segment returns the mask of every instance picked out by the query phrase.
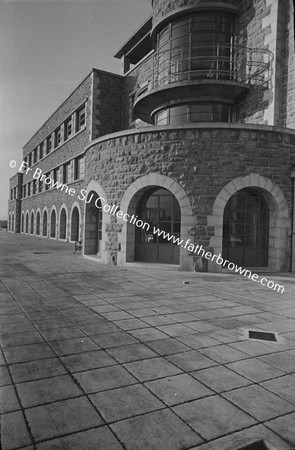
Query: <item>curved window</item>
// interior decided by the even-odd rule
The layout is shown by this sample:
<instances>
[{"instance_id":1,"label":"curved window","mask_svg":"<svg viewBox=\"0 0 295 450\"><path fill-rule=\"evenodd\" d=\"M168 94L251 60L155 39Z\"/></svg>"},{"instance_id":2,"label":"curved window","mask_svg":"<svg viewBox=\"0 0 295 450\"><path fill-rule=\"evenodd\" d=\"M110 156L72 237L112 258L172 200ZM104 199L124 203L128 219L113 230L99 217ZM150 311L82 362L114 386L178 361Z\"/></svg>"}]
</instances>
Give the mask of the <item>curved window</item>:
<instances>
[{"instance_id":1,"label":"curved window","mask_svg":"<svg viewBox=\"0 0 295 450\"><path fill-rule=\"evenodd\" d=\"M168 25L158 34L157 51L158 77L160 82L166 82L180 81L197 77L201 77L228 78L231 74L233 59L234 15L222 11L210 12L203 11L188 17L178 19Z\"/></svg>"},{"instance_id":2,"label":"curved window","mask_svg":"<svg viewBox=\"0 0 295 450\"><path fill-rule=\"evenodd\" d=\"M155 125L163 125L196 122L232 122L233 118L232 105L225 103L211 103L202 102L198 103L193 103L185 105L178 105L169 107L161 110L154 115Z\"/></svg>"}]
</instances>

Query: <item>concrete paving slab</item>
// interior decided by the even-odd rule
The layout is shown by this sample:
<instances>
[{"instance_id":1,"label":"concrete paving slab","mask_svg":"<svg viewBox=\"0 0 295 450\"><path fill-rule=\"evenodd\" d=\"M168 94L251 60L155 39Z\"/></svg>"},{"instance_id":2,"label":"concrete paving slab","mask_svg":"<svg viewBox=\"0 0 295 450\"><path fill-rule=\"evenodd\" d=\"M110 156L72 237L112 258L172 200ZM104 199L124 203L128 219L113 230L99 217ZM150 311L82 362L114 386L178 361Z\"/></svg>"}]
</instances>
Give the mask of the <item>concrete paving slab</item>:
<instances>
[{"instance_id":1,"label":"concrete paving slab","mask_svg":"<svg viewBox=\"0 0 295 450\"><path fill-rule=\"evenodd\" d=\"M22 363L15 364L9 365L10 369L14 383L17 383L34 380L62 375L66 373L65 369L61 362L56 358L51 358L49 359L45 359L34 361Z\"/></svg>"},{"instance_id":2,"label":"concrete paving slab","mask_svg":"<svg viewBox=\"0 0 295 450\"><path fill-rule=\"evenodd\" d=\"M83 353L89 351L98 350L100 347L91 339L87 337L82 336L82 337L64 340L54 341L51 342L51 346L53 350L58 356L62 356L79 353Z\"/></svg>"},{"instance_id":3,"label":"concrete paving slab","mask_svg":"<svg viewBox=\"0 0 295 450\"><path fill-rule=\"evenodd\" d=\"M14 411L21 409L21 407L18 400L14 386L10 385L8 386L4 386L0 388L0 414L6 413Z\"/></svg>"},{"instance_id":4,"label":"concrete paving slab","mask_svg":"<svg viewBox=\"0 0 295 450\"><path fill-rule=\"evenodd\" d=\"M89 397L107 423L115 422L124 419L140 415L160 409L165 408L165 405L154 396L150 391L140 384L121 388L92 395Z\"/></svg>"},{"instance_id":5,"label":"concrete paving slab","mask_svg":"<svg viewBox=\"0 0 295 450\"><path fill-rule=\"evenodd\" d=\"M6 414L1 415L1 446L2 450L13 450L19 448L24 448L32 444L32 440L28 431L24 417L21 411Z\"/></svg>"},{"instance_id":6,"label":"concrete paving slab","mask_svg":"<svg viewBox=\"0 0 295 450\"><path fill-rule=\"evenodd\" d=\"M81 397L62 401L28 409L25 412L26 417L36 443L45 440L96 427L104 424L102 419L86 397Z\"/></svg>"},{"instance_id":7,"label":"concrete paving slab","mask_svg":"<svg viewBox=\"0 0 295 450\"><path fill-rule=\"evenodd\" d=\"M183 353L179 353L172 355L167 356L167 359L183 370L187 372L205 368L217 365L216 362L200 353L200 352L196 350L194 351L188 351Z\"/></svg>"},{"instance_id":8,"label":"concrete paving slab","mask_svg":"<svg viewBox=\"0 0 295 450\"><path fill-rule=\"evenodd\" d=\"M275 417L284 415L294 410L294 406L285 400L258 385L252 385L221 394L226 398L253 417L260 421L265 421Z\"/></svg>"},{"instance_id":9,"label":"concrete paving slab","mask_svg":"<svg viewBox=\"0 0 295 450\"><path fill-rule=\"evenodd\" d=\"M105 349L123 346L125 345L137 343L138 341L127 333L122 331L118 331L120 332L96 335L92 335L92 339L102 348Z\"/></svg>"},{"instance_id":10,"label":"concrete paving slab","mask_svg":"<svg viewBox=\"0 0 295 450\"><path fill-rule=\"evenodd\" d=\"M250 358L248 359L227 364L227 367L254 382L259 382L274 378L281 376L285 374L282 370L278 369L255 358Z\"/></svg>"},{"instance_id":11,"label":"concrete paving slab","mask_svg":"<svg viewBox=\"0 0 295 450\"><path fill-rule=\"evenodd\" d=\"M150 450L154 449L161 450L185 450L202 442L201 436L194 432L173 413L168 409L147 414L115 423L111 427L119 438L121 442L125 445L127 450L134 450L143 449Z\"/></svg>"},{"instance_id":12,"label":"concrete paving slab","mask_svg":"<svg viewBox=\"0 0 295 450\"><path fill-rule=\"evenodd\" d=\"M49 346L45 342L40 344L26 345L27 346L10 347L3 350L3 352L8 363L10 364L29 361L34 360L44 359L55 356L53 352Z\"/></svg>"},{"instance_id":13,"label":"concrete paving slab","mask_svg":"<svg viewBox=\"0 0 295 450\"><path fill-rule=\"evenodd\" d=\"M295 448L295 430L294 426L295 420L295 414L294 412L292 413L278 418L265 423L266 427L270 428L272 430L289 442L290 448Z\"/></svg>"},{"instance_id":14,"label":"concrete paving slab","mask_svg":"<svg viewBox=\"0 0 295 450\"><path fill-rule=\"evenodd\" d=\"M12 382L11 377L9 372L8 367L4 366L0 366L0 387L12 384Z\"/></svg>"},{"instance_id":15,"label":"concrete paving slab","mask_svg":"<svg viewBox=\"0 0 295 450\"><path fill-rule=\"evenodd\" d=\"M215 393L206 387L201 383L187 374L182 374L171 377L167 377L159 380L145 383L145 386L149 389L168 406L172 406L194 400L204 397L209 396Z\"/></svg>"},{"instance_id":16,"label":"concrete paving slab","mask_svg":"<svg viewBox=\"0 0 295 450\"><path fill-rule=\"evenodd\" d=\"M132 344L115 348L108 349L108 353L120 363L126 363L128 362L157 357L157 354L144 344L139 344L135 343L137 344Z\"/></svg>"},{"instance_id":17,"label":"concrete paving slab","mask_svg":"<svg viewBox=\"0 0 295 450\"><path fill-rule=\"evenodd\" d=\"M177 340L173 338L167 338L169 339L164 339L149 341L145 344L147 345L161 356L174 354L177 353L191 350L191 348L178 340Z\"/></svg>"},{"instance_id":18,"label":"concrete paving slab","mask_svg":"<svg viewBox=\"0 0 295 450\"><path fill-rule=\"evenodd\" d=\"M67 368L71 373L90 370L92 369L105 367L115 365L117 364L116 360L114 359L108 354L103 350L99 350L95 351L85 352L82 353L61 357L61 360Z\"/></svg>"},{"instance_id":19,"label":"concrete paving slab","mask_svg":"<svg viewBox=\"0 0 295 450\"><path fill-rule=\"evenodd\" d=\"M270 391L281 397L291 403L295 404L295 376L294 374L292 375L288 375L284 376L271 380L261 383L260 384L261 386Z\"/></svg>"},{"instance_id":20,"label":"concrete paving slab","mask_svg":"<svg viewBox=\"0 0 295 450\"><path fill-rule=\"evenodd\" d=\"M226 367L220 365L216 366L190 373L190 375L203 383L210 388L219 393L232 390L241 387L251 384L251 381L236 373Z\"/></svg>"},{"instance_id":21,"label":"concrete paving slab","mask_svg":"<svg viewBox=\"0 0 295 450\"><path fill-rule=\"evenodd\" d=\"M83 393L70 376L66 375L56 376L52 378L48 378L21 383L17 384L16 387L22 406L25 408L41 405L70 398L81 396Z\"/></svg>"},{"instance_id":22,"label":"concrete paving slab","mask_svg":"<svg viewBox=\"0 0 295 450\"><path fill-rule=\"evenodd\" d=\"M109 428L105 426L101 426L103 427L96 428L86 431L77 433L56 439L51 440L37 445L37 450L61 450L59 449L68 450L96 450L100 449L107 450L123 450L123 448L119 442Z\"/></svg>"},{"instance_id":23,"label":"concrete paving slab","mask_svg":"<svg viewBox=\"0 0 295 450\"><path fill-rule=\"evenodd\" d=\"M155 379L160 378L171 375L178 374L182 372L179 368L162 357L155 358L133 362L127 363L123 366L131 373L140 381L142 382Z\"/></svg>"},{"instance_id":24,"label":"concrete paving slab","mask_svg":"<svg viewBox=\"0 0 295 450\"><path fill-rule=\"evenodd\" d=\"M75 378L86 393L91 393L120 387L128 385L136 384L138 382L125 368L118 366L113 366L105 368L96 369L73 374Z\"/></svg>"},{"instance_id":25,"label":"concrete paving slab","mask_svg":"<svg viewBox=\"0 0 295 450\"><path fill-rule=\"evenodd\" d=\"M174 407L173 410L198 433L203 437L208 440L214 439L221 436L246 428L257 423L254 419L224 399L218 396L214 396L194 401L183 405Z\"/></svg>"}]
</instances>

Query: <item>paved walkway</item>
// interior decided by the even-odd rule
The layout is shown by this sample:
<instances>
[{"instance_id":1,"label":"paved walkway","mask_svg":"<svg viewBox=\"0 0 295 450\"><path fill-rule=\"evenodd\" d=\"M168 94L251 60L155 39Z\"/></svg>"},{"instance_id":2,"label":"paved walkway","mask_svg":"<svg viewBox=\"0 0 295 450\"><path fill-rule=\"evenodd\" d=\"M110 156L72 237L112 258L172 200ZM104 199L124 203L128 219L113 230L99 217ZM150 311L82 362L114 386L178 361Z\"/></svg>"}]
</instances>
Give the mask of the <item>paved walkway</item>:
<instances>
[{"instance_id":1,"label":"paved walkway","mask_svg":"<svg viewBox=\"0 0 295 450\"><path fill-rule=\"evenodd\" d=\"M295 449L295 278L284 279L285 293L279 294L237 275L197 274L139 268L120 269L95 263L73 254L72 245L30 237L10 234L2 230L0 234L0 300L1 352L0 357L2 449L12 449L143 450L147 449L166 450L236 450L262 438L278 450ZM249 340L243 329L248 328L279 332L280 342L266 342Z\"/></svg>"}]
</instances>

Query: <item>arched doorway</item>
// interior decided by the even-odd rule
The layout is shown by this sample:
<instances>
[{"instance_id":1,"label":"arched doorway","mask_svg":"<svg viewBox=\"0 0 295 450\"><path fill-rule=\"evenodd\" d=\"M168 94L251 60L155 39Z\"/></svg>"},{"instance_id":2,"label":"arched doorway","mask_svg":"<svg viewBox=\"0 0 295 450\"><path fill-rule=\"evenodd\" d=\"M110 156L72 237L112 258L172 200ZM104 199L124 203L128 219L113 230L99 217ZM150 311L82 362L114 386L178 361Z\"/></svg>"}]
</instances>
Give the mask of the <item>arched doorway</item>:
<instances>
[{"instance_id":1,"label":"arched doorway","mask_svg":"<svg viewBox=\"0 0 295 450\"><path fill-rule=\"evenodd\" d=\"M71 241L78 241L79 239L79 222L80 224L79 212L78 208L75 206L73 209L71 217Z\"/></svg>"},{"instance_id":2,"label":"arched doorway","mask_svg":"<svg viewBox=\"0 0 295 450\"><path fill-rule=\"evenodd\" d=\"M47 217L47 213L46 209L43 213L43 227L42 234L45 238L47 235L47 221L48 221Z\"/></svg>"},{"instance_id":3,"label":"arched doorway","mask_svg":"<svg viewBox=\"0 0 295 450\"><path fill-rule=\"evenodd\" d=\"M61 239L66 239L67 219L66 212L64 208L61 210L60 217L59 235L60 240Z\"/></svg>"},{"instance_id":4,"label":"arched doorway","mask_svg":"<svg viewBox=\"0 0 295 450\"><path fill-rule=\"evenodd\" d=\"M56 236L56 214L55 210L52 210L51 214L50 227L50 236L51 238L55 238Z\"/></svg>"},{"instance_id":5,"label":"arched doorway","mask_svg":"<svg viewBox=\"0 0 295 450\"><path fill-rule=\"evenodd\" d=\"M174 243L174 239L168 239L167 232L171 236L173 235L176 239L180 237L181 215L180 207L178 202L174 195L169 191L163 188L156 187L147 191L141 198L138 204L136 214L144 223L148 223L150 226L149 230L137 227L135 233L135 260L140 261L153 262L175 264L179 264L180 246ZM159 235L153 231L159 229Z\"/></svg>"},{"instance_id":6,"label":"arched doorway","mask_svg":"<svg viewBox=\"0 0 295 450\"><path fill-rule=\"evenodd\" d=\"M223 228L223 257L229 261L242 266L251 267L266 267L268 263L269 231L269 210L265 200L257 188L246 188L238 191L231 197L227 203L224 211Z\"/></svg>"},{"instance_id":7,"label":"arched doorway","mask_svg":"<svg viewBox=\"0 0 295 450\"><path fill-rule=\"evenodd\" d=\"M13 212L12 217L12 229L13 233L15 230L14 231L15 226L14 228L15 222L15 217Z\"/></svg>"},{"instance_id":8,"label":"arched doorway","mask_svg":"<svg viewBox=\"0 0 295 450\"><path fill-rule=\"evenodd\" d=\"M25 229L24 224L24 213L22 213L21 220L21 231L23 234Z\"/></svg>"},{"instance_id":9,"label":"arched doorway","mask_svg":"<svg viewBox=\"0 0 295 450\"><path fill-rule=\"evenodd\" d=\"M36 235L38 235L39 237L40 233L40 213L38 210L36 218Z\"/></svg>"},{"instance_id":10,"label":"arched doorway","mask_svg":"<svg viewBox=\"0 0 295 450\"><path fill-rule=\"evenodd\" d=\"M30 234L34 234L34 214L32 211L31 216L31 221Z\"/></svg>"},{"instance_id":11,"label":"arched doorway","mask_svg":"<svg viewBox=\"0 0 295 450\"><path fill-rule=\"evenodd\" d=\"M86 202L85 221L85 241L84 250L85 254L98 254L100 250L100 242L102 238L102 206L101 201L99 195L95 191L91 191L88 195Z\"/></svg>"}]
</instances>

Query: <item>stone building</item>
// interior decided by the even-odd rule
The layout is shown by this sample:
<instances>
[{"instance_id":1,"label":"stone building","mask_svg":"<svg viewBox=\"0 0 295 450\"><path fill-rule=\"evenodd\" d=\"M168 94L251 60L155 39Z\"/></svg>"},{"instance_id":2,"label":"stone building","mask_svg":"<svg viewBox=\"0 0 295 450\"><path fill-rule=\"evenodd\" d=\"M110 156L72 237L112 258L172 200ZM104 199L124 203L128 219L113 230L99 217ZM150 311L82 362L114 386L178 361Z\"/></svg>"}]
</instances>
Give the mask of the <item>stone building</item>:
<instances>
[{"instance_id":1,"label":"stone building","mask_svg":"<svg viewBox=\"0 0 295 450\"><path fill-rule=\"evenodd\" d=\"M10 180L9 231L74 242L82 239L84 255L92 255L105 263L123 265L127 262L139 261L180 265L180 270L221 271L223 266L205 257L205 251L242 266L271 271L295 271L295 202L294 198L295 160L295 89L294 6L292 0L152 0L151 6L152 15L114 55L121 60L122 74L118 75L94 69L37 132L23 148L23 168Z\"/></svg>"}]
</instances>

